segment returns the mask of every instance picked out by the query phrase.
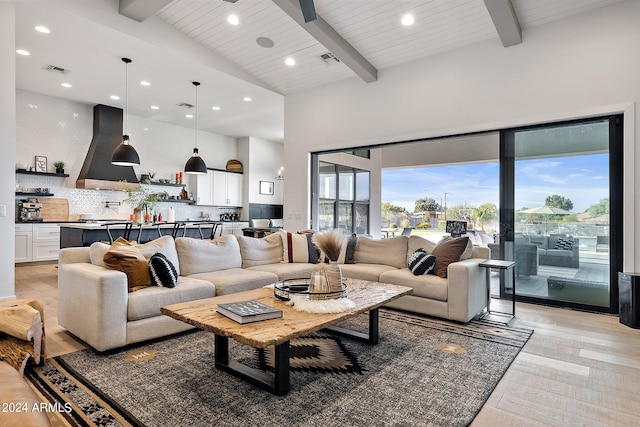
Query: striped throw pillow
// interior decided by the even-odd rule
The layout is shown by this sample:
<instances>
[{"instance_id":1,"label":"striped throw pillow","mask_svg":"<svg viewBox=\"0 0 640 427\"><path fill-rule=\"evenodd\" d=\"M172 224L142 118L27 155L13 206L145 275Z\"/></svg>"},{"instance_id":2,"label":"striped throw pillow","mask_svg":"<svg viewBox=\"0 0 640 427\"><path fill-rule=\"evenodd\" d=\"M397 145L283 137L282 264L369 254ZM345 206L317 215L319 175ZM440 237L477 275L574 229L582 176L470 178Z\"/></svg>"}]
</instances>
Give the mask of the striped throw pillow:
<instances>
[{"instance_id":1,"label":"striped throw pillow","mask_svg":"<svg viewBox=\"0 0 640 427\"><path fill-rule=\"evenodd\" d=\"M408 267L412 272L415 275L434 274L434 269L436 261L436 257L427 253L423 248L419 248L412 254L408 262Z\"/></svg>"},{"instance_id":2,"label":"striped throw pillow","mask_svg":"<svg viewBox=\"0 0 640 427\"><path fill-rule=\"evenodd\" d=\"M167 258L164 254L158 252L151 256L149 260L149 271L151 279L151 285L155 286L172 288L176 286L178 278L178 275L175 267Z\"/></svg>"}]
</instances>

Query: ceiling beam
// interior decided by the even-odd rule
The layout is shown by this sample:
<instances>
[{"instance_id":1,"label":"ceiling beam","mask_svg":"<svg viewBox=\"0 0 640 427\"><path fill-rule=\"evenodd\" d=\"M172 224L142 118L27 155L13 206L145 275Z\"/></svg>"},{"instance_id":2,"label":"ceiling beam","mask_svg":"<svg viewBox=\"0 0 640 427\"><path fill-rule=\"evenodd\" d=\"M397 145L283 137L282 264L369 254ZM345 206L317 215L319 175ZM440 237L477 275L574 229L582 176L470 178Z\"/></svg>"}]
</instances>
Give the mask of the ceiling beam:
<instances>
[{"instance_id":1,"label":"ceiling beam","mask_svg":"<svg viewBox=\"0 0 640 427\"><path fill-rule=\"evenodd\" d=\"M155 14L174 0L119 0L119 13L137 21L142 22Z\"/></svg>"},{"instance_id":2,"label":"ceiling beam","mask_svg":"<svg viewBox=\"0 0 640 427\"><path fill-rule=\"evenodd\" d=\"M372 82L377 80L377 69L370 63L352 46L325 21L318 15L316 20L306 23L305 22L298 0L273 0L275 4L279 7L293 19L306 31L333 54L342 62L367 83Z\"/></svg>"},{"instance_id":3,"label":"ceiling beam","mask_svg":"<svg viewBox=\"0 0 640 427\"><path fill-rule=\"evenodd\" d=\"M522 30L511 0L484 0L485 5L489 13L504 47L508 47L522 43Z\"/></svg>"}]
</instances>

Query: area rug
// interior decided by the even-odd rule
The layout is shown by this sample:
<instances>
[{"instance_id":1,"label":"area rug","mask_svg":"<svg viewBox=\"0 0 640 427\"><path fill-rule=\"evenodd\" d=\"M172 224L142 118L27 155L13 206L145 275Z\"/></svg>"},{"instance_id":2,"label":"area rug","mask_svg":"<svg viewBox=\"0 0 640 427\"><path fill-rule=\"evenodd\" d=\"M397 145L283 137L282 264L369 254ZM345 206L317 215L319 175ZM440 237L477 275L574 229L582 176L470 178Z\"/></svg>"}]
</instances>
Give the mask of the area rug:
<instances>
[{"instance_id":1,"label":"area rug","mask_svg":"<svg viewBox=\"0 0 640 427\"><path fill-rule=\"evenodd\" d=\"M358 373L322 372L310 370L293 370L291 374L291 392L285 396L277 397L215 368L213 364L213 335L202 332L190 333L105 354L84 350L47 360L44 366L30 371L28 377L38 389L50 388L48 394L62 404L73 405L69 415L85 421L95 414L94 424L109 426L128 425L153 426L352 426L369 425L464 426L471 422L533 331L481 320L464 325L383 309L380 313L380 344L374 345L343 338L342 343L349 353L355 355L362 370ZM254 349L230 341L230 356L258 367ZM366 331L367 316L362 315L340 325ZM317 332L316 336L331 336Z\"/></svg>"}]
</instances>

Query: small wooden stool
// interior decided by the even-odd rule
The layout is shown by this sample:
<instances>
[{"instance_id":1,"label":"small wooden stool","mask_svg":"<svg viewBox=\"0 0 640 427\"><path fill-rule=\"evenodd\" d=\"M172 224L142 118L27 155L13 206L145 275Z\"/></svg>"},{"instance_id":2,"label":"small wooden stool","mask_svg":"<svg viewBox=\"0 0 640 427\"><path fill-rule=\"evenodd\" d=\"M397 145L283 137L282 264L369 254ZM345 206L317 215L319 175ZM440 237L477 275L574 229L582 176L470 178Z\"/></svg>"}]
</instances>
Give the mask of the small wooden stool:
<instances>
[{"instance_id":1,"label":"small wooden stool","mask_svg":"<svg viewBox=\"0 0 640 427\"><path fill-rule=\"evenodd\" d=\"M0 359L7 362L22 374L27 363L31 360L36 364L44 363L45 353L44 314L42 304L36 300L23 299L21 300L9 300L0 302Z\"/></svg>"}]
</instances>

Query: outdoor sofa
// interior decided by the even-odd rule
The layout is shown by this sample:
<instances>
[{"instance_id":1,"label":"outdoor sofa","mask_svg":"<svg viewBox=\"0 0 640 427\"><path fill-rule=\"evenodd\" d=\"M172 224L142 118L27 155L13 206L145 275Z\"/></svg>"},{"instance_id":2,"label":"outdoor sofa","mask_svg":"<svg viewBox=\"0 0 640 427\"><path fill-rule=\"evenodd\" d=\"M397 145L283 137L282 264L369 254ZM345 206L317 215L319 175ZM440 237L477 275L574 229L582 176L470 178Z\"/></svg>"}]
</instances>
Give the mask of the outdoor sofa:
<instances>
[{"instance_id":1,"label":"outdoor sofa","mask_svg":"<svg viewBox=\"0 0 640 427\"><path fill-rule=\"evenodd\" d=\"M262 238L228 235L209 240L163 237L135 247L148 259L155 253L162 253L175 267L178 277L176 286L172 288L153 286L130 292L126 273L105 267L104 256L110 245L96 242L89 247L66 248L60 251L58 281L58 320L59 324L99 352L191 329L191 325L160 315L160 308L167 305L259 288L286 279L309 277L318 266L318 253L311 242L311 235L292 233L282 230ZM407 267L408 259L417 248L424 248L428 253L436 244L417 236L402 236L386 239L346 236L340 260L343 277L383 282L413 287L413 293L390 303L391 307L466 323L486 307L487 284L485 270L478 265L490 256L488 248L468 246L465 252L466 259L447 265L447 279L430 274L415 276Z\"/></svg>"}]
</instances>

